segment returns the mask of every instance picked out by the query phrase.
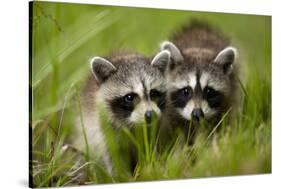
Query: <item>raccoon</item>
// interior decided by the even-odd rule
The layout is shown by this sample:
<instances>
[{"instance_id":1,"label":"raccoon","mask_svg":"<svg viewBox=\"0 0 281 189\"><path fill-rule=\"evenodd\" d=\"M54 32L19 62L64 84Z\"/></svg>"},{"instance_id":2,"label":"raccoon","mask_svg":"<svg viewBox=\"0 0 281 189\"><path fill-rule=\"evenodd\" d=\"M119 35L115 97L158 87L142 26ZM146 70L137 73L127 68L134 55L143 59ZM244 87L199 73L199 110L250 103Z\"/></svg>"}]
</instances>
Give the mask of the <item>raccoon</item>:
<instances>
[{"instance_id":1,"label":"raccoon","mask_svg":"<svg viewBox=\"0 0 281 189\"><path fill-rule=\"evenodd\" d=\"M194 21L172 37L170 41L165 41L161 43L161 50L168 50L171 55L167 68L165 75L167 82L167 106L163 123L174 126L185 127L189 125L191 120L196 125L197 121L202 120L215 125L222 117L237 101L237 77L238 72L236 60L238 55L236 48L230 45L229 39L203 22Z\"/></svg>"},{"instance_id":2,"label":"raccoon","mask_svg":"<svg viewBox=\"0 0 281 189\"><path fill-rule=\"evenodd\" d=\"M142 122L151 123L152 119L156 119L160 117L165 107L166 86L164 76L164 72L166 65L162 59L167 59L170 55L169 51L162 51L156 55L153 59L148 58L139 54L133 53L116 53L106 58L98 57L91 58L90 67L92 72L92 76L88 81L81 93L81 108L82 116L78 119L75 130L74 146L82 151L85 151L85 140L83 135L83 131L81 123L83 123L88 142L90 155L102 160L101 161L105 166L108 172L112 174L114 173L110 157L109 157L104 136L99 118L99 114L97 109L99 105L104 108L108 114L112 127L116 130L126 127L131 128Z\"/></svg>"}]
</instances>

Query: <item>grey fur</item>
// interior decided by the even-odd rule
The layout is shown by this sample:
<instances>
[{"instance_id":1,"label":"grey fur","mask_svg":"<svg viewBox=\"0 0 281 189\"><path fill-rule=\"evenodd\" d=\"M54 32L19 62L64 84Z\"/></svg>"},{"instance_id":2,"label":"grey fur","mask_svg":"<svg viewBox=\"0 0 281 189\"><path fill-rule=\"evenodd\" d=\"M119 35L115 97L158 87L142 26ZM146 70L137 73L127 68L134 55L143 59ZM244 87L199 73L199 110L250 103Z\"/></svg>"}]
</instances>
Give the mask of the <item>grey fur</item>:
<instances>
[{"instance_id":1,"label":"grey fur","mask_svg":"<svg viewBox=\"0 0 281 189\"><path fill-rule=\"evenodd\" d=\"M159 68L163 73L166 69L166 68L170 61L171 55L170 51L166 50L163 50L157 54L153 59L151 63L151 65L152 65Z\"/></svg>"},{"instance_id":2,"label":"grey fur","mask_svg":"<svg viewBox=\"0 0 281 189\"><path fill-rule=\"evenodd\" d=\"M91 69L93 73L93 74L97 81L102 82L114 72L116 71L115 65L114 67L112 64L112 63L105 59L100 57L95 57L91 59L90 63Z\"/></svg>"},{"instance_id":3,"label":"grey fur","mask_svg":"<svg viewBox=\"0 0 281 189\"><path fill-rule=\"evenodd\" d=\"M171 57L176 61L178 62L179 61L183 61L184 59L180 51L173 43L168 41L165 41L161 43L160 48L162 51L167 50L171 53Z\"/></svg>"},{"instance_id":4,"label":"grey fur","mask_svg":"<svg viewBox=\"0 0 281 189\"><path fill-rule=\"evenodd\" d=\"M165 68L165 65L162 61L160 68L159 67L160 63L154 62L151 66L150 59L138 54L118 54L105 58L96 57L92 59L91 66L94 76L89 79L81 94L81 106L82 116L77 118L77 123L75 129L75 134L73 142L73 145L81 151L85 151L85 140L83 136L83 126L84 126L87 137L90 154L93 158L101 159L109 172L114 175L114 172L110 158L108 154L106 144L99 120L99 113L97 107L104 108L108 114L112 126L116 128L116 133L120 127L134 127L136 123L144 121L144 115L146 111L155 111L160 117L161 111L153 100L150 99L149 95L151 90L155 89L161 92L166 92L166 88L164 76L161 70ZM115 105L116 107L115 100L121 98L121 103L124 96L132 93L136 94L138 100L129 116L126 117L122 110L114 111Z\"/></svg>"},{"instance_id":5,"label":"grey fur","mask_svg":"<svg viewBox=\"0 0 281 189\"><path fill-rule=\"evenodd\" d=\"M232 47L226 47L226 48L219 52L214 61L216 63L223 65L226 73L229 74L232 70L232 65L235 61L236 60L238 55L237 56L237 52L236 48Z\"/></svg>"},{"instance_id":6,"label":"grey fur","mask_svg":"<svg viewBox=\"0 0 281 189\"><path fill-rule=\"evenodd\" d=\"M178 127L186 126L192 118L192 111L196 109L202 109L205 115L204 118L211 122L220 120L221 116L233 106L237 101L237 81L235 77L237 76L237 50L233 47L231 47L227 39L218 32L214 31L204 24L200 23L188 27L184 27L182 32L178 32L170 41L165 41L160 45L160 50L169 50L174 61L171 61L166 72L167 92L167 107L164 115L161 121L162 127ZM190 95L186 97L186 102L182 96L180 96L183 102L179 101L177 105L177 91L184 90L187 86ZM212 102L210 97L211 92L217 96L216 103ZM213 93L213 91L206 93L211 90L216 90ZM206 94L210 94L207 99Z\"/></svg>"}]
</instances>

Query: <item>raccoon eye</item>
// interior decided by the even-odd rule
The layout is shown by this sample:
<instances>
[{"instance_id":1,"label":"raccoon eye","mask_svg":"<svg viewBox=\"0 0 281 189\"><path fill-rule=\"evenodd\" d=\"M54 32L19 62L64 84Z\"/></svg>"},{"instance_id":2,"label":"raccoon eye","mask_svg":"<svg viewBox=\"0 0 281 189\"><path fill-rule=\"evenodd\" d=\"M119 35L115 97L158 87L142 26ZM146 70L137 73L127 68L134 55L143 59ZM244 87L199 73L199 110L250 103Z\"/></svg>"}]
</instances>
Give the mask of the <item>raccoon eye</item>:
<instances>
[{"instance_id":1,"label":"raccoon eye","mask_svg":"<svg viewBox=\"0 0 281 189\"><path fill-rule=\"evenodd\" d=\"M161 94L158 90L155 89L152 89L150 92L150 97L151 99L156 98L162 95Z\"/></svg>"},{"instance_id":2,"label":"raccoon eye","mask_svg":"<svg viewBox=\"0 0 281 189\"><path fill-rule=\"evenodd\" d=\"M190 96L192 92L192 91L191 87L186 87L182 89L181 90L183 94L183 95L188 96Z\"/></svg>"},{"instance_id":3,"label":"raccoon eye","mask_svg":"<svg viewBox=\"0 0 281 189\"><path fill-rule=\"evenodd\" d=\"M205 89L205 92L208 99L210 99L218 96L220 94L212 88L208 87Z\"/></svg>"},{"instance_id":4,"label":"raccoon eye","mask_svg":"<svg viewBox=\"0 0 281 189\"><path fill-rule=\"evenodd\" d=\"M135 98L135 94L131 93L124 96L125 103L126 102L131 103L131 101L132 103Z\"/></svg>"}]
</instances>

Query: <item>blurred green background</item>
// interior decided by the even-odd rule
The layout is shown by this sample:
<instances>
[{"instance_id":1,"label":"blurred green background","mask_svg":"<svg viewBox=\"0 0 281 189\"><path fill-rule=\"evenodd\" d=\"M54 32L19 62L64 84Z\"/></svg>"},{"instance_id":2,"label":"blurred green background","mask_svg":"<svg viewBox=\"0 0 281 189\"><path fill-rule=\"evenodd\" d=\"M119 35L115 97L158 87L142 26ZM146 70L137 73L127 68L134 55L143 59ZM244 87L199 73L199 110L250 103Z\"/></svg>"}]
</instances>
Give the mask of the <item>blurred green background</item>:
<instances>
[{"instance_id":1,"label":"blurred green background","mask_svg":"<svg viewBox=\"0 0 281 189\"><path fill-rule=\"evenodd\" d=\"M64 143L71 129L73 114L67 112L72 112L76 100L75 96L79 90L80 85L90 75L88 61L93 56L105 56L117 50L127 50L136 51L149 57L158 51L160 42L167 39L174 32L193 18L198 18L209 22L211 26L216 27L232 39L233 44L238 48L241 67L241 79L243 86L243 95L244 99L239 116L235 124L235 131L225 131L218 135L216 146L204 146L200 158L196 164L186 170L182 166L183 160L169 159L171 165L166 162L165 166L161 164L141 169L137 177L128 177L127 181L209 176L230 175L253 173L266 173L271 172L271 16L265 16L200 12L190 11L166 10L142 8L137 8L60 3L40 2L34 2L32 13L32 56L30 84L32 91L32 118L31 122L33 132L32 137L33 156L40 160L32 162L34 182L36 186L49 186L55 174L54 169L49 166L52 161L49 157L50 153L55 153L56 147ZM56 183L58 185L65 185L67 179ZM36 169L45 163L45 169ZM93 182L98 184L98 179L94 178ZM166 166L172 166L170 170ZM183 158L179 154L178 158Z\"/></svg>"}]
</instances>

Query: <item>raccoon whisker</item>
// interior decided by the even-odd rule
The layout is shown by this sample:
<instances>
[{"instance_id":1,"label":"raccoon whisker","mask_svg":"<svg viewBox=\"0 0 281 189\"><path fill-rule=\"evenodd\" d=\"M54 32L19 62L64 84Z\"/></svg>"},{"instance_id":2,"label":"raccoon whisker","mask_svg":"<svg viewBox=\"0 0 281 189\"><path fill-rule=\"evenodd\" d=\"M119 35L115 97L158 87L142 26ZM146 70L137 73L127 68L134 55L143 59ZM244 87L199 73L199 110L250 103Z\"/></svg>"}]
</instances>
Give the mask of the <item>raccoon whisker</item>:
<instances>
[{"instance_id":1,"label":"raccoon whisker","mask_svg":"<svg viewBox=\"0 0 281 189\"><path fill-rule=\"evenodd\" d=\"M160 101L161 102L157 105L160 106L161 106L167 103L167 101L165 100L164 100Z\"/></svg>"},{"instance_id":2,"label":"raccoon whisker","mask_svg":"<svg viewBox=\"0 0 281 189\"><path fill-rule=\"evenodd\" d=\"M174 101L163 101L161 104L162 106L165 102L167 106L168 105L174 104L173 103Z\"/></svg>"},{"instance_id":3,"label":"raccoon whisker","mask_svg":"<svg viewBox=\"0 0 281 189\"><path fill-rule=\"evenodd\" d=\"M221 113L225 113L226 112L225 108L221 107L219 107L218 109L217 107L217 112L221 114Z\"/></svg>"},{"instance_id":4,"label":"raccoon whisker","mask_svg":"<svg viewBox=\"0 0 281 189\"><path fill-rule=\"evenodd\" d=\"M121 122L115 125L116 127L116 128L120 129L126 127L127 127L131 128L133 124L126 120L122 120L124 121L119 121Z\"/></svg>"}]
</instances>

